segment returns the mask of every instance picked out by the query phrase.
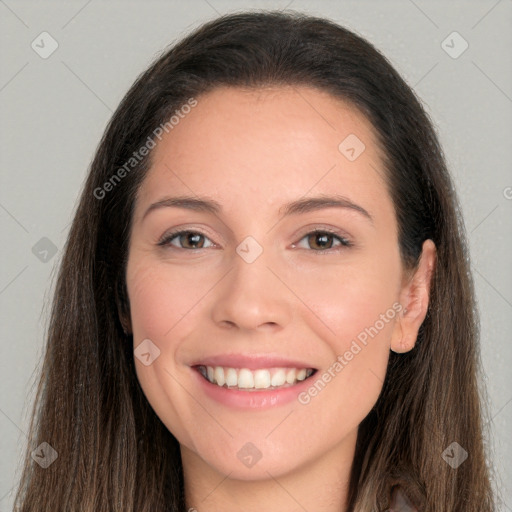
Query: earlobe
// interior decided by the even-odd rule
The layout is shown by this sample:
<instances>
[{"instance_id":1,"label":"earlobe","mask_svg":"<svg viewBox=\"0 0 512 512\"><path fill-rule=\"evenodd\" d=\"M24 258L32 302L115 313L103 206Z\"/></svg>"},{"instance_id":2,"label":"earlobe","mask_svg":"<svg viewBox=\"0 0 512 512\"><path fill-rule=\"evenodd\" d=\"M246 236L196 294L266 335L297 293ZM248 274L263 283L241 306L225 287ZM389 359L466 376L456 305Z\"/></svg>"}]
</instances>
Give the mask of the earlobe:
<instances>
[{"instance_id":1,"label":"earlobe","mask_svg":"<svg viewBox=\"0 0 512 512\"><path fill-rule=\"evenodd\" d=\"M433 274L435 270L436 254L436 249L432 240L426 240L423 244L421 257L417 267L413 275L403 287L402 289L400 302L404 308L401 313L396 322L391 341L391 350L397 353L402 353L407 352L413 349L415 345L419 330L427 314L429 303L429 298Z\"/></svg>"},{"instance_id":2,"label":"earlobe","mask_svg":"<svg viewBox=\"0 0 512 512\"><path fill-rule=\"evenodd\" d=\"M129 313L129 308L126 307L126 305L121 305L118 300L117 304L118 316L125 335L132 335L132 330L131 319Z\"/></svg>"},{"instance_id":3,"label":"earlobe","mask_svg":"<svg viewBox=\"0 0 512 512\"><path fill-rule=\"evenodd\" d=\"M132 334L132 330L131 321L129 317L124 315L119 314L120 323L121 323L123 330L126 335L130 335Z\"/></svg>"},{"instance_id":4,"label":"earlobe","mask_svg":"<svg viewBox=\"0 0 512 512\"><path fill-rule=\"evenodd\" d=\"M125 297L127 296L125 287L121 284L121 290L119 286L116 286L116 294L115 298L117 309L119 319L123 330L126 335L132 335L132 328L130 314L130 307L128 301Z\"/></svg>"}]
</instances>

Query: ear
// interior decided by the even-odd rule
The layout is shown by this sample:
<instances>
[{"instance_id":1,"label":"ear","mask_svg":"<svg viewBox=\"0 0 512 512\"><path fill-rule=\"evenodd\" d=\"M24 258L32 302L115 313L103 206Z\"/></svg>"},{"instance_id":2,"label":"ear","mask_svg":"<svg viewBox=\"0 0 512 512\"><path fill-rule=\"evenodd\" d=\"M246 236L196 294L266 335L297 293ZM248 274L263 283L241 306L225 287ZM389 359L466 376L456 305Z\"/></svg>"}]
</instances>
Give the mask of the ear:
<instances>
[{"instance_id":1,"label":"ear","mask_svg":"<svg viewBox=\"0 0 512 512\"><path fill-rule=\"evenodd\" d=\"M408 352L414 348L420 327L424 320L428 310L431 281L435 269L436 257L436 247L432 240L425 240L422 247L422 252L419 263L412 276L407 276L404 280L400 296L400 303L403 307L403 309L398 317L392 334L391 345L391 350L398 353Z\"/></svg>"},{"instance_id":2,"label":"ear","mask_svg":"<svg viewBox=\"0 0 512 512\"><path fill-rule=\"evenodd\" d=\"M126 335L131 335L132 333L132 327L131 322L130 315L123 311L120 311L118 307L118 311L120 322L122 326L123 330Z\"/></svg>"},{"instance_id":3,"label":"ear","mask_svg":"<svg viewBox=\"0 0 512 512\"><path fill-rule=\"evenodd\" d=\"M119 319L124 332L127 336L132 334L132 329L130 313L130 308L127 297L127 292L126 288L123 283L118 282L115 288L115 298L118 314Z\"/></svg>"}]
</instances>

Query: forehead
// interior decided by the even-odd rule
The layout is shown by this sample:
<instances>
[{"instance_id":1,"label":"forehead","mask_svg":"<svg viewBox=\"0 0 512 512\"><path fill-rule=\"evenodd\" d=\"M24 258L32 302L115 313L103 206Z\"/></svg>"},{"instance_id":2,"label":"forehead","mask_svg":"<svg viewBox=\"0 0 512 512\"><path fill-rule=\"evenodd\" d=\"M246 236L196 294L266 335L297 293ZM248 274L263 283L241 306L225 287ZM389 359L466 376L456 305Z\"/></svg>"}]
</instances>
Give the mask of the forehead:
<instances>
[{"instance_id":1,"label":"forehead","mask_svg":"<svg viewBox=\"0 0 512 512\"><path fill-rule=\"evenodd\" d=\"M166 195L181 194L214 196L220 203L233 210L261 208L265 205L275 206L313 192L328 193L335 191L342 194L350 193L369 201L380 199L385 185L379 150L373 128L364 116L350 104L315 88L286 86L260 89L220 88L197 98L197 105L181 118L155 147L151 158L152 164L138 194L138 216L142 214L140 209Z\"/></svg>"}]
</instances>

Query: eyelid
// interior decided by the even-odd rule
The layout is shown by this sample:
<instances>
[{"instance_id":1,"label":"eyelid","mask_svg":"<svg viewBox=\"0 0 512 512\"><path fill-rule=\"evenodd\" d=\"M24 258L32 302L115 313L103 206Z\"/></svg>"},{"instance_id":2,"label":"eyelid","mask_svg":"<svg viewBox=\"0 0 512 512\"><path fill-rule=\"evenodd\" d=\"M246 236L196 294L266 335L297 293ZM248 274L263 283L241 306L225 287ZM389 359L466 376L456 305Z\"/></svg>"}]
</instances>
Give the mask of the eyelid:
<instances>
[{"instance_id":1,"label":"eyelid","mask_svg":"<svg viewBox=\"0 0 512 512\"><path fill-rule=\"evenodd\" d=\"M336 236L347 241L348 242L353 243L353 239L352 235L345 230L326 224L311 224L307 226L300 229L294 236L294 238L301 237L300 239L308 234L316 232L325 233L325 232Z\"/></svg>"},{"instance_id":2,"label":"eyelid","mask_svg":"<svg viewBox=\"0 0 512 512\"><path fill-rule=\"evenodd\" d=\"M157 241L156 245L163 248L171 247L178 250L193 252L197 252L203 249L216 248L220 247L217 243L213 241L212 237L200 228L185 226L181 226L165 232ZM340 245L334 248L328 248L324 250L318 250L310 249L308 250L317 253L331 253L344 248L350 248L354 246L353 238L346 231L335 228L328 225L315 224L301 228L301 230L293 236L296 241L291 244L294 250L300 242L307 236L316 233L327 233L338 239ZM184 233L192 233L201 235L210 241L213 247L205 247L194 249L188 249L171 245L170 240L175 238Z\"/></svg>"},{"instance_id":3,"label":"eyelid","mask_svg":"<svg viewBox=\"0 0 512 512\"><path fill-rule=\"evenodd\" d=\"M171 245L169 241L184 233L190 233L199 234L203 236L209 240L215 246L219 246L213 241L211 236L201 229L190 227L184 226L186 227L180 227L167 231L157 240L156 245L164 248ZM171 246L175 249L181 250L180 249L192 251L191 249L184 249L180 247ZM193 250L198 252L202 248Z\"/></svg>"},{"instance_id":4,"label":"eyelid","mask_svg":"<svg viewBox=\"0 0 512 512\"><path fill-rule=\"evenodd\" d=\"M340 230L328 227L317 227L313 228L310 228L302 232L302 234L297 236L298 240L292 244L292 248L303 249L297 245L305 238L310 235L317 233L330 235L339 242L338 246L333 247L322 250L306 249L309 252L313 252L317 254L329 254L333 252L337 252L344 249L348 249L353 247L354 243L350 237Z\"/></svg>"}]
</instances>

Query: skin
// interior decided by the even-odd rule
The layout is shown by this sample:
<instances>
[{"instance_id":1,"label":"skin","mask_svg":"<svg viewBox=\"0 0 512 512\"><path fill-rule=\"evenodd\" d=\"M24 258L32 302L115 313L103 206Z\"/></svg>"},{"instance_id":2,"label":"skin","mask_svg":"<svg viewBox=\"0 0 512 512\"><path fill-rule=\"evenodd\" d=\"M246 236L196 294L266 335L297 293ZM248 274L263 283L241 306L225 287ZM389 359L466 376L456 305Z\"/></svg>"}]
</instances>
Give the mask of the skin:
<instances>
[{"instance_id":1,"label":"skin","mask_svg":"<svg viewBox=\"0 0 512 512\"><path fill-rule=\"evenodd\" d=\"M134 346L149 338L161 353L148 367L135 358L138 380L156 413L180 443L185 479L187 506L205 512L232 510L259 511L346 510L347 488L359 425L377 400L383 384L390 351L405 352L413 349L419 328L427 312L430 281L435 262L435 247L429 239L424 243L421 261L415 272L406 272L401 263L393 204L386 189L379 150L371 124L352 106L308 86L253 90L220 88L197 99L199 104L160 141L152 154L152 165L136 199L126 275ZM202 392L188 364L199 358L224 353L270 354L305 360L322 375L366 328L374 325L396 303L408 311L398 312L308 404L293 402L266 410L244 411L215 402ZM296 199L334 193L344 196L370 213L372 220L350 208L328 208L284 217L278 213L283 204ZM143 216L150 205L164 198L183 194L213 198L223 206L219 214L170 207L158 208ZM367 147L355 161L349 161L337 147L350 134L355 134ZM252 236L264 250L252 264L241 258L235 248L248 236ZM159 239L175 227L205 234L189 246L186 237L175 237L167 247L157 246ZM253 467L245 467L236 454L247 442L254 444L263 456ZM332 228L354 244L344 247L336 237L321 239L306 236L315 228Z\"/></svg>"}]
</instances>

